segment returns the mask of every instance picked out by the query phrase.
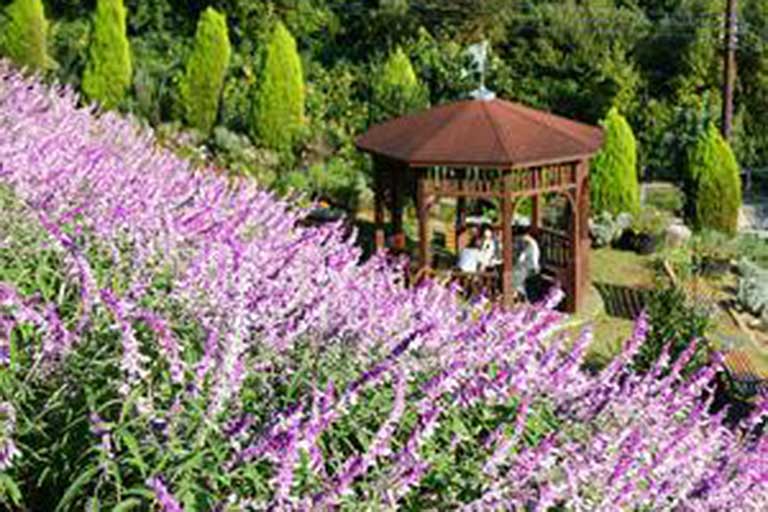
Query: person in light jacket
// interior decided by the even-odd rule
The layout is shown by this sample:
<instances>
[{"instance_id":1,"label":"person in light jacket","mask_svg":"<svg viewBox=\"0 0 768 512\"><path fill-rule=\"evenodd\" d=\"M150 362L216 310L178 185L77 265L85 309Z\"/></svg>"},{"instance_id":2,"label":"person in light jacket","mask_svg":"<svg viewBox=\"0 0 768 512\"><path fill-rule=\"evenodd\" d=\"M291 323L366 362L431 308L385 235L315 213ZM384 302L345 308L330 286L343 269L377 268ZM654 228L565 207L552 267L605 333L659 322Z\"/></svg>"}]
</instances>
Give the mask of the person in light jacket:
<instances>
[{"instance_id":1,"label":"person in light jacket","mask_svg":"<svg viewBox=\"0 0 768 512\"><path fill-rule=\"evenodd\" d=\"M526 291L526 282L531 278L539 274L540 270L540 249L538 243L532 235L530 229L526 229L515 236L515 263L513 269L513 288L526 300L528 300L528 295Z\"/></svg>"}]
</instances>

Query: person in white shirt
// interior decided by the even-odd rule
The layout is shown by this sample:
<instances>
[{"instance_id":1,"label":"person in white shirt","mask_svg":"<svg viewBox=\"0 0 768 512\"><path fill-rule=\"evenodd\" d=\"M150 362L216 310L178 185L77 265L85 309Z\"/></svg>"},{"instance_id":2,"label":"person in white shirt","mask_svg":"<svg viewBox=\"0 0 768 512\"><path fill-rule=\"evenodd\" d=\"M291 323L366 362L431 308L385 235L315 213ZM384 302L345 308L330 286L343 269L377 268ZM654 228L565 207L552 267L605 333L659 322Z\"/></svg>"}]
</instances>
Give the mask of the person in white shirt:
<instances>
[{"instance_id":1,"label":"person in white shirt","mask_svg":"<svg viewBox=\"0 0 768 512\"><path fill-rule=\"evenodd\" d=\"M515 236L515 264L513 270L513 287L524 299L528 300L526 289L526 283L528 279L537 275L540 271L540 249L537 242L531 235L529 230L525 230L520 234Z\"/></svg>"},{"instance_id":2,"label":"person in white shirt","mask_svg":"<svg viewBox=\"0 0 768 512\"><path fill-rule=\"evenodd\" d=\"M457 266L462 272L473 273L480 270L482 257L477 236L474 234L469 245L460 251L458 259Z\"/></svg>"},{"instance_id":3,"label":"person in white shirt","mask_svg":"<svg viewBox=\"0 0 768 512\"><path fill-rule=\"evenodd\" d=\"M480 250L480 264L483 269L489 269L500 264L499 251L500 253L498 242L492 230L489 226L483 227L483 238Z\"/></svg>"}]
</instances>

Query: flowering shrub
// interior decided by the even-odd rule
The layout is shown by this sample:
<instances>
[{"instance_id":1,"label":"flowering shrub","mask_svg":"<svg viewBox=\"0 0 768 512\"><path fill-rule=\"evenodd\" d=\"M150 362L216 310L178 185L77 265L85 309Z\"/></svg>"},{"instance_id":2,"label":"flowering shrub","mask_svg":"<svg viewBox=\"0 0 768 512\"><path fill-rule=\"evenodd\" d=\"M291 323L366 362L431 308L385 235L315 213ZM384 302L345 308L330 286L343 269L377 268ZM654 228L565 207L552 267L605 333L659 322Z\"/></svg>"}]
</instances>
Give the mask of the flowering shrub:
<instances>
[{"instance_id":1,"label":"flowering shrub","mask_svg":"<svg viewBox=\"0 0 768 512\"><path fill-rule=\"evenodd\" d=\"M6 504L38 510L157 506L162 510L297 510L372 507L493 509L650 510L765 510L768 505L768 443L755 429L768 410L764 402L737 430L729 430L707 409L716 362L685 378L680 372L697 349L694 344L671 364L665 352L645 375L632 373L631 362L647 333L643 317L621 355L595 377L579 371L591 331L570 340L554 294L538 307L506 312L485 303L463 304L452 290L430 283L405 290L397 269L378 256L360 265L360 252L338 227L301 228L303 212L244 181L192 170L185 162L153 145L152 134L115 115L77 107L74 93L28 81L2 67L0 85L0 184L4 211L13 221L0 223L0 343L0 493Z\"/></svg>"}]
</instances>

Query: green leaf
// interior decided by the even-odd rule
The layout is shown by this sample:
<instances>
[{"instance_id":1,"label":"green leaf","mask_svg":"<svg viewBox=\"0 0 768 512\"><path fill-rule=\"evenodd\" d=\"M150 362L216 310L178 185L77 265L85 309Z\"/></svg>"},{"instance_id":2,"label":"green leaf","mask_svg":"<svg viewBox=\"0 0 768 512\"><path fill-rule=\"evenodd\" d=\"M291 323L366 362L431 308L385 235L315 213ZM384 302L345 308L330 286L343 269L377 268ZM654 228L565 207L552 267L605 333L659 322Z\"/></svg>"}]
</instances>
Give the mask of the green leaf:
<instances>
[{"instance_id":1,"label":"green leaf","mask_svg":"<svg viewBox=\"0 0 768 512\"><path fill-rule=\"evenodd\" d=\"M135 509L141 506L142 502L136 498L129 498L124 500L118 504L114 507L112 512L123 512Z\"/></svg>"},{"instance_id":2,"label":"green leaf","mask_svg":"<svg viewBox=\"0 0 768 512\"><path fill-rule=\"evenodd\" d=\"M128 432L121 433L121 438L127 447L132 457L132 461L138 468L141 473L142 478L146 480L147 474L147 465L142 457L138 442L134 436Z\"/></svg>"},{"instance_id":3,"label":"green leaf","mask_svg":"<svg viewBox=\"0 0 768 512\"><path fill-rule=\"evenodd\" d=\"M5 473L0 473L0 488L4 497L8 496L13 504L17 506L21 505L22 499L22 494L19 488L14 480L10 476Z\"/></svg>"},{"instance_id":4,"label":"green leaf","mask_svg":"<svg viewBox=\"0 0 768 512\"><path fill-rule=\"evenodd\" d=\"M62 511L66 509L68 505L72 502L79 492L92 480L99 470L99 466L91 466L76 479L72 483L67 489L56 507L56 512Z\"/></svg>"}]
</instances>

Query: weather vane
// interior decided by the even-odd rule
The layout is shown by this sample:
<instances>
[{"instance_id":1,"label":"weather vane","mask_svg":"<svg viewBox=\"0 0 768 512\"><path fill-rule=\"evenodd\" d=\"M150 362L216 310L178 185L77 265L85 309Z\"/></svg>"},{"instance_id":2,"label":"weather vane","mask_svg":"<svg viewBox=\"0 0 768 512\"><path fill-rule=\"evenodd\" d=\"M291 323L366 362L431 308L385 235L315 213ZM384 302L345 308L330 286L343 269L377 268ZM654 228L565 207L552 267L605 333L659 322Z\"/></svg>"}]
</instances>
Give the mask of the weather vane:
<instances>
[{"instance_id":1,"label":"weather vane","mask_svg":"<svg viewBox=\"0 0 768 512\"><path fill-rule=\"evenodd\" d=\"M489 48L489 44L487 40L482 42L472 45L468 48L468 52L472 60L474 68L480 73L480 87L469 94L475 99L486 100L490 100L495 98L495 93L485 87L485 76L487 68Z\"/></svg>"}]
</instances>

